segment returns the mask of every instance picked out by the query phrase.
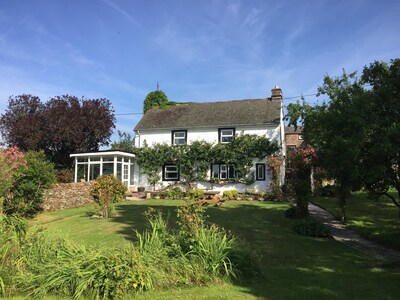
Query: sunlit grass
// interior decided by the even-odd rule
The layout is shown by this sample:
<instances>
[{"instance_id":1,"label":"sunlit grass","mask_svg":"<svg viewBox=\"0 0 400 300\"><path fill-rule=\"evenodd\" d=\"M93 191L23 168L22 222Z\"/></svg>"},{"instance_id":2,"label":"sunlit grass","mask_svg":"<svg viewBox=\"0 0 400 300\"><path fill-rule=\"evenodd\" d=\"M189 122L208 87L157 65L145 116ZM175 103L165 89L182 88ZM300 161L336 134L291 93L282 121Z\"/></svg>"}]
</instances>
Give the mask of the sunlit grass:
<instances>
[{"instance_id":1,"label":"sunlit grass","mask_svg":"<svg viewBox=\"0 0 400 300\"><path fill-rule=\"evenodd\" d=\"M373 240L388 247L395 249L400 250L400 226L399 209L388 198L384 197L377 199L371 199L365 192L356 192L347 200L347 214L348 220L347 225L352 229L369 239ZM311 202L313 202L329 211L338 219L340 215L340 210L336 198L313 197Z\"/></svg>"},{"instance_id":2,"label":"sunlit grass","mask_svg":"<svg viewBox=\"0 0 400 300\"><path fill-rule=\"evenodd\" d=\"M247 242L252 250L257 251L261 259L262 273L254 278L241 278L241 281L233 283L222 283L209 286L190 288L183 286L169 290L145 292L134 297L140 299L400 299L400 291L397 286L400 281L400 267L385 266L361 253L333 240L303 237L293 232L292 228L294 221L284 217L284 212L289 206L284 203L269 203L261 202L229 201L220 208L210 207L207 212L209 222L215 223L231 231L234 235ZM134 240L134 228L142 232L145 228L144 212L149 207L158 208L170 215L170 225L176 220L175 209L177 205L182 205L184 201L147 200L126 202L119 205L117 211L121 216L107 220L91 219L84 214L90 208L86 207L42 214L30 223L44 227L50 231L66 232L73 239L95 247L102 247L106 245L117 246ZM373 222L364 218L362 222Z\"/></svg>"}]
</instances>

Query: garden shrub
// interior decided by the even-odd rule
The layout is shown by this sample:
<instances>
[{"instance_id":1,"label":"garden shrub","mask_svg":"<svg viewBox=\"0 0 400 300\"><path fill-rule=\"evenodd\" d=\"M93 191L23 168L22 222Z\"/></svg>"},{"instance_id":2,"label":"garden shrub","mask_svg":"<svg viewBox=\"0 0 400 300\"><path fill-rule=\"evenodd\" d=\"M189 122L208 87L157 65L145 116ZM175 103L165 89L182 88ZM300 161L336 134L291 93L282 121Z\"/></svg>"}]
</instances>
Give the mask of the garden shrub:
<instances>
[{"instance_id":1,"label":"garden shrub","mask_svg":"<svg viewBox=\"0 0 400 300\"><path fill-rule=\"evenodd\" d=\"M11 188L4 205L4 209L7 214L18 214L24 216L33 216L42 210L42 206L44 198L44 193L45 189L50 188L56 181L54 165L46 157L43 151L36 152L32 151L24 154L26 161L26 169L20 169L14 174L15 180Z\"/></svg>"},{"instance_id":2,"label":"garden shrub","mask_svg":"<svg viewBox=\"0 0 400 300\"><path fill-rule=\"evenodd\" d=\"M126 197L125 192L127 191L127 187L116 178L112 175L105 175L99 177L94 184L91 191L91 194L94 200L100 207L101 212L104 218L110 217L109 212L113 210L113 204L123 201Z\"/></svg>"},{"instance_id":3,"label":"garden shrub","mask_svg":"<svg viewBox=\"0 0 400 300\"><path fill-rule=\"evenodd\" d=\"M161 193L160 196L163 199L168 199L172 200L181 199L185 197L185 194L181 188L177 186L169 188Z\"/></svg>"},{"instance_id":4,"label":"garden shrub","mask_svg":"<svg viewBox=\"0 0 400 300\"><path fill-rule=\"evenodd\" d=\"M271 190L271 191L266 192L264 196L264 200L266 201L270 201L275 202L283 201L283 194L282 189L278 186L276 186L274 185Z\"/></svg>"},{"instance_id":5,"label":"garden shrub","mask_svg":"<svg viewBox=\"0 0 400 300\"><path fill-rule=\"evenodd\" d=\"M332 186L328 184L328 185L319 188L319 195L325 197L334 197L336 193L336 189L335 186Z\"/></svg>"},{"instance_id":6,"label":"garden shrub","mask_svg":"<svg viewBox=\"0 0 400 300\"><path fill-rule=\"evenodd\" d=\"M62 183L68 183L73 182L73 171L70 169L63 169L61 170L57 170L56 173L57 182Z\"/></svg>"},{"instance_id":7,"label":"garden shrub","mask_svg":"<svg viewBox=\"0 0 400 300\"><path fill-rule=\"evenodd\" d=\"M202 189L191 189L193 190L189 190L189 195L191 199L193 199L200 198L204 196L204 190Z\"/></svg>"},{"instance_id":8,"label":"garden shrub","mask_svg":"<svg viewBox=\"0 0 400 300\"><path fill-rule=\"evenodd\" d=\"M327 237L331 234L330 233L328 228L322 224L314 220L308 218L304 218L297 221L293 227L294 231L299 234L301 235L313 237Z\"/></svg>"},{"instance_id":9,"label":"garden shrub","mask_svg":"<svg viewBox=\"0 0 400 300\"><path fill-rule=\"evenodd\" d=\"M236 200L238 197L238 191L234 189L235 190L227 190L223 192L223 197L227 197L230 200Z\"/></svg>"}]
</instances>

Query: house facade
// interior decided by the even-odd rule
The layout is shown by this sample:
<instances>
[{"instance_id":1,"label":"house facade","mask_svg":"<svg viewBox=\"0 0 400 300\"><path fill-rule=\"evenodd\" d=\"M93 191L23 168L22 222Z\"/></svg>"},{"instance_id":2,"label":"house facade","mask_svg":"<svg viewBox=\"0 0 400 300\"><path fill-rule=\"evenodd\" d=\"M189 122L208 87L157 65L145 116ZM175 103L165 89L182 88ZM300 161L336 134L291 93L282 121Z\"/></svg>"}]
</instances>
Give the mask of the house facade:
<instances>
[{"instance_id":1,"label":"house facade","mask_svg":"<svg viewBox=\"0 0 400 300\"><path fill-rule=\"evenodd\" d=\"M298 148L305 147L302 132L302 128L301 126L296 128L292 126L288 127L285 127L285 140L287 151L292 151Z\"/></svg>"},{"instance_id":2,"label":"house facade","mask_svg":"<svg viewBox=\"0 0 400 300\"><path fill-rule=\"evenodd\" d=\"M281 156L286 154L283 117L282 91L277 85L273 90L270 98L197 103L178 104L165 109L154 108L146 112L135 128L135 147L139 148L145 145L151 146L158 143L172 145L190 144L196 141L205 141L209 143L229 143L238 134L253 134L266 137L271 141L276 141L280 148ZM198 188L213 189L221 191L235 189L243 192L248 188L261 191L267 191L271 185L272 174L267 165L267 158L261 160L254 158L252 171L256 180L250 186L242 183L232 183L234 171L231 166L221 163L211 165L207 175L207 179L218 179L218 182L228 182L224 184L216 184L209 181L200 181L196 183ZM167 164L160 167L160 180L158 187L168 186L180 181L179 170L175 164ZM147 178L141 171L139 165L135 165L134 172L134 183L137 187L142 186L150 188ZM284 182L284 170L282 170L280 181Z\"/></svg>"}]
</instances>

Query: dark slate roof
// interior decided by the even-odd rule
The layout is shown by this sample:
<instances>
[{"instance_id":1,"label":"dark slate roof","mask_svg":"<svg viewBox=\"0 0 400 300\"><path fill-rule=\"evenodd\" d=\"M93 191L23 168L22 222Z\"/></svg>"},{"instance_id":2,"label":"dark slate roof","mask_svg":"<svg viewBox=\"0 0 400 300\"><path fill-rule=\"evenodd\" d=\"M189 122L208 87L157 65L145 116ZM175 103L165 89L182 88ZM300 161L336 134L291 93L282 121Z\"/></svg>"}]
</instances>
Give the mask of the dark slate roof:
<instances>
[{"instance_id":1,"label":"dark slate roof","mask_svg":"<svg viewBox=\"0 0 400 300\"><path fill-rule=\"evenodd\" d=\"M133 130L160 129L171 129L175 128L180 129L199 127L225 127L243 125L278 124L280 119L280 115L281 101L276 101L266 98L262 99L238 100L201 103L180 104L164 109L154 108L146 112L142 119Z\"/></svg>"},{"instance_id":2,"label":"dark slate roof","mask_svg":"<svg viewBox=\"0 0 400 300\"><path fill-rule=\"evenodd\" d=\"M302 132L302 126L298 126L295 130L295 127L293 126L289 126L285 127L285 134L301 134Z\"/></svg>"}]
</instances>

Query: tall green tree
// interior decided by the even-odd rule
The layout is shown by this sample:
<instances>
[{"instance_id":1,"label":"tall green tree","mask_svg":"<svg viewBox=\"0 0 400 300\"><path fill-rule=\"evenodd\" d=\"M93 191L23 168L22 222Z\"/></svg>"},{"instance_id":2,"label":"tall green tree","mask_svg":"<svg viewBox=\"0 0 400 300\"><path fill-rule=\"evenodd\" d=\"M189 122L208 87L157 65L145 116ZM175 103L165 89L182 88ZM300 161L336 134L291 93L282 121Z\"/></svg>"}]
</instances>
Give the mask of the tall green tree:
<instances>
[{"instance_id":1,"label":"tall green tree","mask_svg":"<svg viewBox=\"0 0 400 300\"><path fill-rule=\"evenodd\" d=\"M117 150L129 152L134 152L135 147L134 144L134 140L133 136L129 133L125 132L121 132L119 129L118 132L119 140L112 143L111 145L111 149L113 150Z\"/></svg>"},{"instance_id":2,"label":"tall green tree","mask_svg":"<svg viewBox=\"0 0 400 300\"><path fill-rule=\"evenodd\" d=\"M365 186L372 192L380 195L384 195L391 199L398 208L400 217L400 59L395 59L388 63L375 61L375 62L364 68L361 79L362 83L368 87L365 91L368 102L368 111L365 116L368 118L368 129L362 154L362 176ZM397 199L388 191L393 186L397 191Z\"/></svg>"},{"instance_id":3,"label":"tall green tree","mask_svg":"<svg viewBox=\"0 0 400 300\"><path fill-rule=\"evenodd\" d=\"M334 78L329 76L325 76L323 85L318 89L320 95L326 95L330 98L321 105L312 107L306 104L302 105L296 104L297 107L289 105L292 113L289 117L292 124L301 117L303 124L303 132L305 140L317 150L318 163L336 183L338 191L338 196L341 209L341 218L342 222L346 222L346 200L354 187L359 186L360 152L362 146L365 133L364 104L364 90L354 73L348 75L344 71L342 76Z\"/></svg>"},{"instance_id":4,"label":"tall green tree","mask_svg":"<svg viewBox=\"0 0 400 300\"><path fill-rule=\"evenodd\" d=\"M389 63L376 61L363 69L361 79L356 78L355 73L348 75L344 73L341 77L333 78L326 76L323 84L319 89L319 93L329 96L329 100L320 105L313 107L304 103L289 105L288 110L290 123L295 125L300 118L304 125L303 131L306 141L317 149L318 163L335 180L338 187L339 199L342 210L342 220L345 220L346 199L352 189L363 186L375 194L384 195L390 198L400 210L400 133L400 59L394 59ZM388 192L391 187L397 189L397 197Z\"/></svg>"},{"instance_id":5,"label":"tall green tree","mask_svg":"<svg viewBox=\"0 0 400 300\"><path fill-rule=\"evenodd\" d=\"M143 108L145 113L152 108L157 106L162 109L163 109L167 108L169 103L167 95L162 91L161 90L157 90L147 94L146 99L145 97Z\"/></svg>"}]
</instances>

